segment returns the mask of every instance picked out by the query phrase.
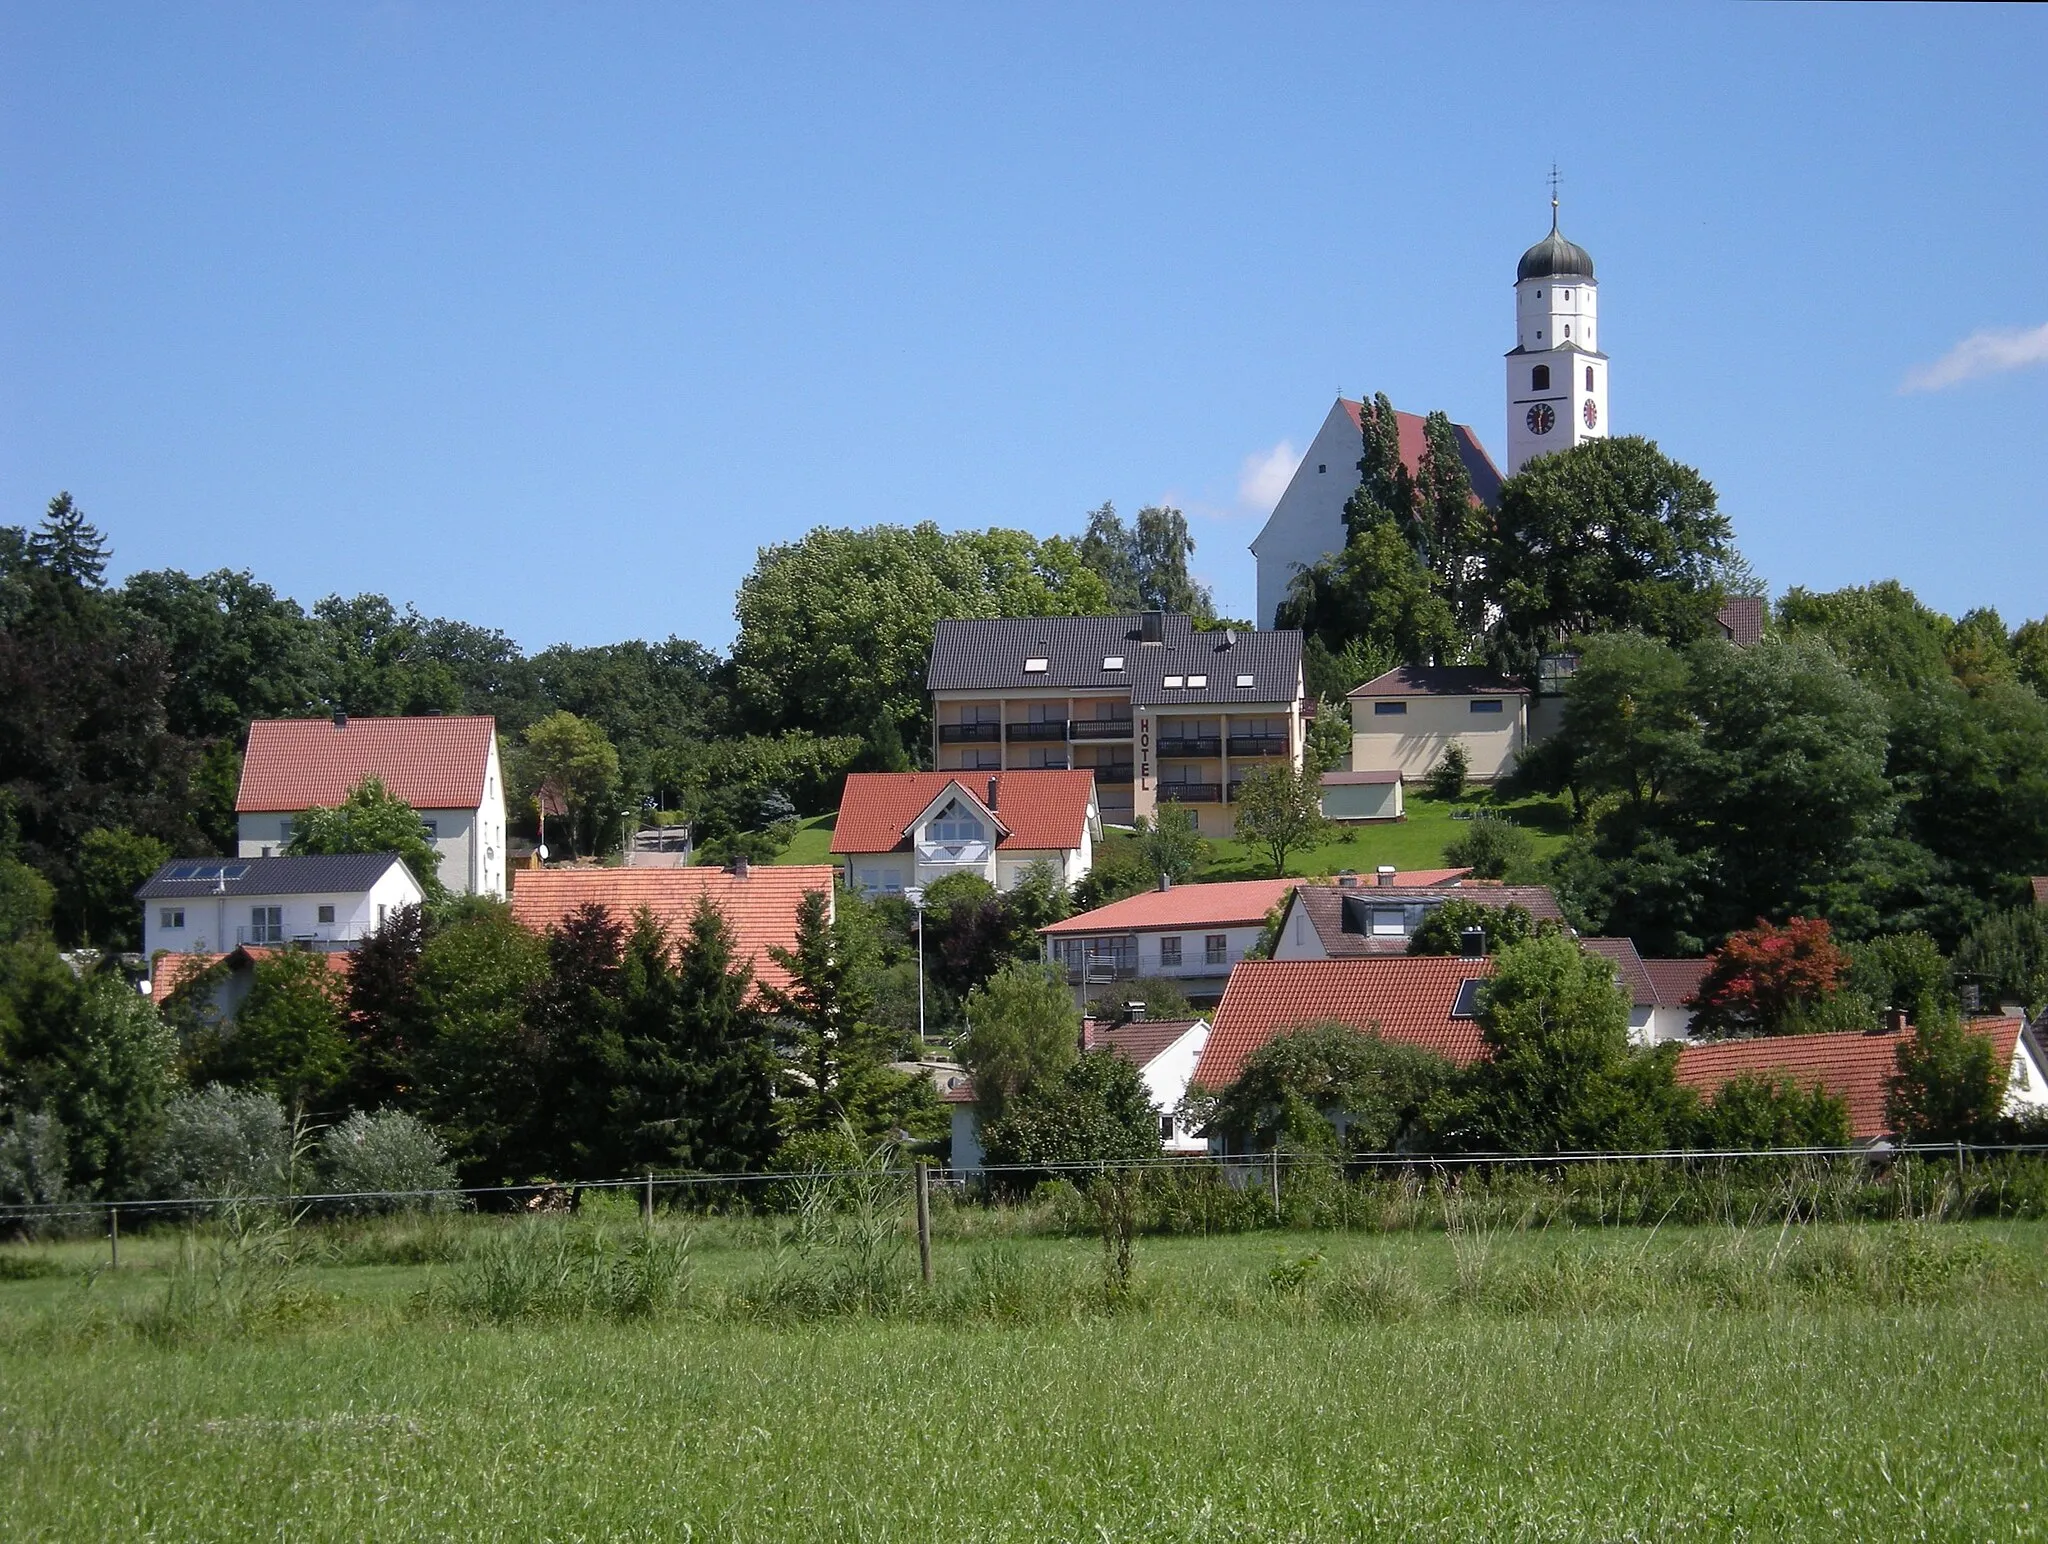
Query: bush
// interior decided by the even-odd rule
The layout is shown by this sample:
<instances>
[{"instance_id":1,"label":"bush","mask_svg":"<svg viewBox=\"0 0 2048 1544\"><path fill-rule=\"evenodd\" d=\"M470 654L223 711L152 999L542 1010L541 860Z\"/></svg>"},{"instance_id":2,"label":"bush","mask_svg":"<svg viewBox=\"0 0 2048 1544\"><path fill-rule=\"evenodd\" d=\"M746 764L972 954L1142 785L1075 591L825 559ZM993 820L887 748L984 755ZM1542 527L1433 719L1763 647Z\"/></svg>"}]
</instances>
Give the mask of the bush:
<instances>
[{"instance_id":1,"label":"bush","mask_svg":"<svg viewBox=\"0 0 2048 1544\"><path fill-rule=\"evenodd\" d=\"M318 1148L322 1181L332 1192L399 1192L385 1197L368 1196L334 1203L334 1209L344 1213L452 1209L454 1196L421 1193L450 1190L457 1181L444 1144L430 1126L402 1110L385 1110L372 1115L357 1111L325 1133Z\"/></svg>"},{"instance_id":2,"label":"bush","mask_svg":"<svg viewBox=\"0 0 2048 1544\"><path fill-rule=\"evenodd\" d=\"M146 1187L152 1197L171 1199L207 1198L278 1193L285 1181L291 1154L291 1131L284 1109L274 1095L258 1090L232 1090L214 1083L199 1091L182 1094L170 1102L158 1140L146 1168Z\"/></svg>"},{"instance_id":3,"label":"bush","mask_svg":"<svg viewBox=\"0 0 2048 1544\"><path fill-rule=\"evenodd\" d=\"M16 1109L8 1113L5 1125L0 1127L0 1204L11 1206L41 1206L69 1200L72 1193L67 1181L68 1155L65 1129L53 1114Z\"/></svg>"},{"instance_id":4,"label":"bush","mask_svg":"<svg viewBox=\"0 0 2048 1544\"><path fill-rule=\"evenodd\" d=\"M1463 831L1445 846L1444 858L1447 865L1472 869L1475 878L1502 879L1530 862L1534 855L1534 841L1530 834L1509 820L1493 815L1479 815L1469 822Z\"/></svg>"},{"instance_id":5,"label":"bush","mask_svg":"<svg viewBox=\"0 0 2048 1544\"><path fill-rule=\"evenodd\" d=\"M1431 798L1447 802L1456 800L1462 797L1469 772L1469 754L1461 741L1453 739L1446 747L1442 757L1425 779L1425 790Z\"/></svg>"},{"instance_id":6,"label":"bush","mask_svg":"<svg viewBox=\"0 0 2048 1544\"><path fill-rule=\"evenodd\" d=\"M1493 955L1527 940L1540 930L1529 910L1515 903L1494 906L1459 896L1429 910L1411 938L1407 952L1413 955L1457 955L1463 952L1463 932L1476 927L1485 933L1485 952Z\"/></svg>"}]
</instances>

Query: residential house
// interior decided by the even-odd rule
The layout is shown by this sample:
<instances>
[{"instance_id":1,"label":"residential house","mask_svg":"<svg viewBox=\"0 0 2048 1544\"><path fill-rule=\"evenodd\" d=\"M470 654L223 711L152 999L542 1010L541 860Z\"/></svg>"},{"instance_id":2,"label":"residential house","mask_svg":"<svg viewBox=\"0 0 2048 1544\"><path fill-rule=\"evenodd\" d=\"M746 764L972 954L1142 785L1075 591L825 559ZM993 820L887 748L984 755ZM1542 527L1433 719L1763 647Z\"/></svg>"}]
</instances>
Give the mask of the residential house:
<instances>
[{"instance_id":1,"label":"residential house","mask_svg":"<svg viewBox=\"0 0 2048 1544\"><path fill-rule=\"evenodd\" d=\"M477 716L353 718L337 711L330 719L257 720L251 726L237 798L238 855L246 859L284 854L297 817L309 808L338 806L353 788L372 775L420 814L424 834L439 856L439 880L451 893L506 895L506 802L493 718Z\"/></svg>"},{"instance_id":2,"label":"residential house","mask_svg":"<svg viewBox=\"0 0 2048 1544\"><path fill-rule=\"evenodd\" d=\"M402 906L423 901L421 886L395 854L178 860L165 864L135 894L143 909L144 955L153 960L160 952L220 954L244 945L348 949L375 931Z\"/></svg>"},{"instance_id":3,"label":"residential house","mask_svg":"<svg viewBox=\"0 0 2048 1544\"><path fill-rule=\"evenodd\" d=\"M1159 1121L1162 1151L1172 1155L1198 1155L1208 1151L1207 1139L1189 1129L1177 1115L1210 1032L1209 1020L1149 1020L1140 1018L1113 1029L1084 1019L1082 1034L1083 1049L1109 1049L1138 1068ZM950 1077L939 1095L951 1113L952 1142L950 1167L957 1174L979 1173L986 1165L978 1109L970 1078Z\"/></svg>"},{"instance_id":4,"label":"residential house","mask_svg":"<svg viewBox=\"0 0 2048 1544\"><path fill-rule=\"evenodd\" d=\"M1403 953L1429 911L1455 897L1494 907L1520 905L1538 920L1564 921L1552 890L1544 886L1518 886L1472 880L1464 869L1401 873L1383 865L1369 883L1363 876L1340 875L1334 884L1303 883L1291 892L1274 955L1276 959L1320 959Z\"/></svg>"},{"instance_id":5,"label":"residential house","mask_svg":"<svg viewBox=\"0 0 2048 1544\"><path fill-rule=\"evenodd\" d=\"M721 914L733 934L735 960L751 967L756 981L776 989L789 985L789 973L774 959L773 948L795 949L800 907L805 894L823 893L831 916L836 871L825 865L754 866L742 860L729 869L708 867L648 869L569 867L517 871L511 903L513 918L538 934L559 927L585 906L596 904L625 929L630 929L644 909L670 939L684 939L700 903L708 900Z\"/></svg>"},{"instance_id":6,"label":"residential house","mask_svg":"<svg viewBox=\"0 0 2048 1544\"><path fill-rule=\"evenodd\" d=\"M1321 774L1320 811L1327 820L1349 823L1405 819L1404 781L1400 770L1334 770Z\"/></svg>"},{"instance_id":7,"label":"residential house","mask_svg":"<svg viewBox=\"0 0 2048 1544\"><path fill-rule=\"evenodd\" d=\"M254 986L255 966L283 952L274 947L240 946L227 953L167 954L160 958L147 984L152 1001L162 1008L177 991L187 989L225 961L225 967L209 985L203 1014L217 1023L233 1019ZM353 951L337 950L319 956L337 990L344 990L353 965Z\"/></svg>"},{"instance_id":8,"label":"residential house","mask_svg":"<svg viewBox=\"0 0 2048 1544\"><path fill-rule=\"evenodd\" d=\"M1453 742L1461 743L1467 752L1469 778L1488 783L1509 771L1529 741L1529 689L1489 670L1473 667L1401 666L1367 682L1348 693L1353 729L1350 768L1361 771L1394 771L1409 779L1421 778L1437 765Z\"/></svg>"},{"instance_id":9,"label":"residential house","mask_svg":"<svg viewBox=\"0 0 2048 1544\"><path fill-rule=\"evenodd\" d=\"M1049 863L1061 884L1071 886L1088 874L1103 827L1091 770L1015 770L995 773L859 773L848 775L829 850L844 862L847 884L867 894L899 894L956 873L974 873L999 889L1010 890L1035 863Z\"/></svg>"},{"instance_id":10,"label":"residential house","mask_svg":"<svg viewBox=\"0 0 2048 1544\"><path fill-rule=\"evenodd\" d=\"M1610 960L1615 965L1618 979L1632 991L1631 1039L1639 1044L1650 1045L1689 1039L1694 1012L1691 1002L1710 963L1703 959L1643 958L1632 940L1625 938L1581 937L1581 948Z\"/></svg>"},{"instance_id":11,"label":"residential house","mask_svg":"<svg viewBox=\"0 0 2048 1544\"><path fill-rule=\"evenodd\" d=\"M1897 1070L1897 1051L1913 1032L1908 1029L1877 1033L1853 1032L1783 1036L1689 1045L1680 1052L1676 1078L1709 1098L1728 1081L1744 1074L1772 1079L1788 1078L1800 1086L1820 1085L1846 1103L1852 1139L1860 1143L1879 1141L1890 1133L1886 1113L1887 1082ZM2005 1113L2016 1114L2048 1110L2048 1060L2034 1030L2018 1017L1971 1019L1970 1031L1990 1037L1997 1060L2009 1070Z\"/></svg>"},{"instance_id":12,"label":"residential house","mask_svg":"<svg viewBox=\"0 0 2048 1544\"><path fill-rule=\"evenodd\" d=\"M1212 1004L1220 997L1231 969L1260 938L1268 913L1304 880L1274 879L1174 886L1163 879L1158 887L1040 928L1047 962L1063 970L1081 1006L1117 982L1142 976L1169 979L1195 1004Z\"/></svg>"},{"instance_id":13,"label":"residential house","mask_svg":"<svg viewBox=\"0 0 2048 1544\"><path fill-rule=\"evenodd\" d=\"M1187 616L1153 613L1116 616L945 620L937 626L927 682L934 701L936 766L956 773L1069 768L1094 772L1104 820L1119 825L1150 817L1162 800L1190 806L1203 835L1228 837L1235 829L1235 791L1248 771L1282 762L1300 766L1305 739L1301 633L1291 630L1196 630Z\"/></svg>"}]
</instances>

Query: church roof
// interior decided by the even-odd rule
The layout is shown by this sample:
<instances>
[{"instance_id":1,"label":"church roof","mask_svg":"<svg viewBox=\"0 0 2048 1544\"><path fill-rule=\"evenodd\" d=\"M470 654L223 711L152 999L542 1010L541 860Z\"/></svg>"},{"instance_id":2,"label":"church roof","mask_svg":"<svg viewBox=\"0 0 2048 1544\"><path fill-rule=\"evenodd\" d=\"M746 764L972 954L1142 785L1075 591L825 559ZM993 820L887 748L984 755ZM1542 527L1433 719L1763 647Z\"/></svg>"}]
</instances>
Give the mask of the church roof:
<instances>
[{"instance_id":1,"label":"church roof","mask_svg":"<svg viewBox=\"0 0 2048 1544\"><path fill-rule=\"evenodd\" d=\"M1498 506L1503 477L1472 427L1454 423L1453 430L1460 457L1476 498L1490 509ZM1395 414L1401 460L1411 476L1419 476L1426 440L1425 416L1397 410ZM1362 429L1363 406L1360 401L1340 398L1340 403L1349 418Z\"/></svg>"},{"instance_id":2,"label":"church roof","mask_svg":"<svg viewBox=\"0 0 2048 1544\"><path fill-rule=\"evenodd\" d=\"M1548 235L1524 253L1518 264L1517 282L1554 276L1572 276L1587 279L1595 278L1592 258L1583 248L1563 237L1557 227L1555 209L1553 204L1553 227Z\"/></svg>"}]
</instances>

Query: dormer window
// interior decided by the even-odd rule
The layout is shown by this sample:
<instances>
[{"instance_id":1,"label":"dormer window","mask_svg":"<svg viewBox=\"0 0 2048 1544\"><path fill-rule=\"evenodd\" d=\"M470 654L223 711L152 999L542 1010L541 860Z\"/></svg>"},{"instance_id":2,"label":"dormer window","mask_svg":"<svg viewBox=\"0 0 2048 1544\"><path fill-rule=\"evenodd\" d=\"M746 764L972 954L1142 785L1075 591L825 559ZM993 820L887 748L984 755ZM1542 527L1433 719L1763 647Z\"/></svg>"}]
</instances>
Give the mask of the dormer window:
<instances>
[{"instance_id":1,"label":"dormer window","mask_svg":"<svg viewBox=\"0 0 2048 1544\"><path fill-rule=\"evenodd\" d=\"M1103 671L1122 671L1125 667L1125 655L1110 655L1103 658L1102 667Z\"/></svg>"},{"instance_id":2,"label":"dormer window","mask_svg":"<svg viewBox=\"0 0 2048 1544\"><path fill-rule=\"evenodd\" d=\"M986 829L980 819L961 805L958 800L952 800L928 826L928 839L935 842L949 844L985 841Z\"/></svg>"},{"instance_id":3,"label":"dormer window","mask_svg":"<svg viewBox=\"0 0 2048 1544\"><path fill-rule=\"evenodd\" d=\"M1025 658L1023 669L1025 673L1045 673L1049 667L1049 661L1047 657L1039 656Z\"/></svg>"}]
</instances>

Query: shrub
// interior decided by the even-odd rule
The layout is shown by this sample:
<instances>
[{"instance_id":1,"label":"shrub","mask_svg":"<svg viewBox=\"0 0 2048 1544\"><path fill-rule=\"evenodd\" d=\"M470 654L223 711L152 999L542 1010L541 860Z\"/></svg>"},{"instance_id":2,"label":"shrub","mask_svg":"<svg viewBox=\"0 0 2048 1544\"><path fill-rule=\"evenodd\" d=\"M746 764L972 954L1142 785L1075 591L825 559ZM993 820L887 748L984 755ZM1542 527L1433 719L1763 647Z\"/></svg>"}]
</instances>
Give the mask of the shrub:
<instances>
[{"instance_id":1,"label":"shrub","mask_svg":"<svg viewBox=\"0 0 2048 1544\"><path fill-rule=\"evenodd\" d=\"M336 1210L346 1213L451 1209L456 1198L422 1192L446 1191L455 1185L455 1174L444 1145L428 1125L402 1110L385 1110L372 1115L358 1111L326 1132L319 1143L319 1165L324 1184L333 1192L397 1192L384 1197L366 1195L333 1203Z\"/></svg>"},{"instance_id":2,"label":"shrub","mask_svg":"<svg viewBox=\"0 0 2048 1544\"><path fill-rule=\"evenodd\" d=\"M11 1206L39 1206L65 1201L73 1194L66 1180L68 1161L66 1134L61 1122L53 1114L16 1109L8 1113L5 1125L0 1127L0 1204Z\"/></svg>"},{"instance_id":3,"label":"shrub","mask_svg":"<svg viewBox=\"0 0 2048 1544\"><path fill-rule=\"evenodd\" d=\"M1467 823L1464 830L1445 846L1444 857L1447 865L1471 869L1477 878L1501 879L1530 862L1534 854L1534 842L1529 833L1511 821L1494 815L1480 815Z\"/></svg>"},{"instance_id":4,"label":"shrub","mask_svg":"<svg viewBox=\"0 0 2048 1544\"><path fill-rule=\"evenodd\" d=\"M1424 788L1431 798L1447 802L1456 800L1462 797L1469 772L1469 754L1461 741L1453 739L1446 747L1442 757L1426 776Z\"/></svg>"},{"instance_id":5,"label":"shrub","mask_svg":"<svg viewBox=\"0 0 2048 1544\"><path fill-rule=\"evenodd\" d=\"M1519 905L1492 906L1462 897L1456 897L1430 909L1412 937L1407 952L1414 955L1456 955L1462 953L1464 930L1475 927L1486 933L1485 950L1490 955L1525 941L1538 930L1531 912Z\"/></svg>"},{"instance_id":6,"label":"shrub","mask_svg":"<svg viewBox=\"0 0 2048 1544\"><path fill-rule=\"evenodd\" d=\"M1733 933L1713 955L1695 996L1698 1007L1692 1033L1704 1037L1783 1033L1794 1011L1826 1002L1846 983L1850 959L1836 943L1825 919L1794 918L1781 928L1761 919L1754 928Z\"/></svg>"},{"instance_id":7,"label":"shrub","mask_svg":"<svg viewBox=\"0 0 2048 1544\"><path fill-rule=\"evenodd\" d=\"M168 1107L161 1132L146 1169L148 1194L166 1199L209 1198L276 1193L284 1184L291 1155L291 1133L284 1109L274 1095L259 1090L233 1090L215 1084L177 1096Z\"/></svg>"}]
</instances>

